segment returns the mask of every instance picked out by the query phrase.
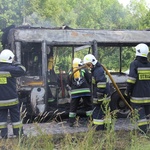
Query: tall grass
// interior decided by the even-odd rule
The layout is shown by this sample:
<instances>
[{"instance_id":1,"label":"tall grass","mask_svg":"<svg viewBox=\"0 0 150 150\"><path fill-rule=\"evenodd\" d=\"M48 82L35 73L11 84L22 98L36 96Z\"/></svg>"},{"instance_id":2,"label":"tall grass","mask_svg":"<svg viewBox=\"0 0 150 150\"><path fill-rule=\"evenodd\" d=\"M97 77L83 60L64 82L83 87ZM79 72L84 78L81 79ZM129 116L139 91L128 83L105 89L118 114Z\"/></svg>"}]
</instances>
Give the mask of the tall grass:
<instances>
[{"instance_id":1,"label":"tall grass","mask_svg":"<svg viewBox=\"0 0 150 150\"><path fill-rule=\"evenodd\" d=\"M84 133L79 133L60 135L49 135L40 131L39 130L39 134L35 137L33 136L29 136L26 138L10 139L4 140L0 139L0 149L7 150L92 150L90 149L99 150L149 150L150 148L150 139L148 136L144 135L133 134L132 131L122 131L124 130L116 131L112 130L108 132L109 131L101 131L95 132L95 130L91 127L90 126L88 131Z\"/></svg>"},{"instance_id":2,"label":"tall grass","mask_svg":"<svg viewBox=\"0 0 150 150\"><path fill-rule=\"evenodd\" d=\"M93 127L91 122L87 125L88 130L87 132L81 133L75 133L61 134L53 135L44 133L41 129L42 128L38 128L38 126L35 122L33 125L35 125L38 133L37 136L28 135L28 137L26 138L21 138L23 137L4 140L0 139L0 150L149 150L150 148L150 133L147 133L147 135L140 135L136 126L136 122L137 116L136 112L131 118L131 121L134 128L131 130L125 131L127 130L122 130L116 131L115 129L116 117L116 113L114 112L113 111L110 115L109 107L106 106L105 112L106 114L106 118L104 119L109 119L111 114L112 122L111 124L106 124L106 130L104 131L95 131L94 127ZM63 131L63 126L62 129Z\"/></svg>"},{"instance_id":3,"label":"tall grass","mask_svg":"<svg viewBox=\"0 0 150 150\"><path fill-rule=\"evenodd\" d=\"M92 150L90 149L99 150L149 150L150 148L150 137L146 136L135 134L136 131L125 131L121 130L119 131L115 131L113 127L110 130L94 132L96 131L90 126L89 125L89 129L87 132L83 133L65 134L66 135L59 134L61 135L49 135L45 133L43 133L39 128L38 133L40 133L36 136L31 136L31 135L26 138L12 139L2 140L1 138L0 143L0 149L9 150Z\"/></svg>"}]
</instances>

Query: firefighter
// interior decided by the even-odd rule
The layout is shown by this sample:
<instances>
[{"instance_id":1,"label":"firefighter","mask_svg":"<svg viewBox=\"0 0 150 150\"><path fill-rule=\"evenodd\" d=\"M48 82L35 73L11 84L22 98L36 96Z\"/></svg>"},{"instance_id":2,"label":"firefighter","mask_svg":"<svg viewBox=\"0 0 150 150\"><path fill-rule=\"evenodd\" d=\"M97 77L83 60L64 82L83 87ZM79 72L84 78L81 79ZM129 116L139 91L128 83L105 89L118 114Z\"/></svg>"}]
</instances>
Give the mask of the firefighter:
<instances>
[{"instance_id":1,"label":"firefighter","mask_svg":"<svg viewBox=\"0 0 150 150\"><path fill-rule=\"evenodd\" d=\"M84 58L83 62L85 63L83 64L88 64L89 69L91 70L92 76L92 81L93 89L92 87L93 95L93 104L94 108L93 113L93 126L95 126L95 130L97 131L101 130L105 130L107 125L111 126L110 125L111 121L110 113L108 116L105 115L108 109L109 112L110 92L110 86L108 81L107 80L107 76L106 76L103 68L99 62L97 60L94 55L90 54L87 54Z\"/></svg>"},{"instance_id":2,"label":"firefighter","mask_svg":"<svg viewBox=\"0 0 150 150\"><path fill-rule=\"evenodd\" d=\"M4 49L0 54L0 123L1 137L5 139L8 138L7 118L9 112L12 124L13 130L14 135L18 137L18 136L23 135L23 128L20 116L19 102L16 87L16 77L20 77L20 76L24 75L26 70L24 66L21 65L16 63L15 65L14 60L14 58L15 56L12 51L8 49Z\"/></svg>"},{"instance_id":3,"label":"firefighter","mask_svg":"<svg viewBox=\"0 0 150 150\"><path fill-rule=\"evenodd\" d=\"M81 63L81 59L77 58L74 58L73 63L73 70L69 72L69 76L68 83L71 88L71 92L70 90L71 96L70 108L69 115L69 123L71 127L74 126L76 118L77 113L77 109L82 98L87 118L90 119L92 116L92 103L91 99L90 82L91 80L90 75L87 69L82 69L75 72L74 71L80 66L82 65ZM74 72L74 75L73 73ZM71 76L72 75L74 76Z\"/></svg>"},{"instance_id":4,"label":"firefighter","mask_svg":"<svg viewBox=\"0 0 150 150\"><path fill-rule=\"evenodd\" d=\"M146 133L148 129L148 125L150 121L150 63L147 59L147 56L149 52L149 49L147 45L143 43L139 43L135 48L136 52L136 55L135 59L130 65L129 73L127 81L127 88L126 93L127 95L130 99L131 104L134 109L137 110L139 116L138 117L137 123L140 130L144 133Z\"/></svg>"}]
</instances>

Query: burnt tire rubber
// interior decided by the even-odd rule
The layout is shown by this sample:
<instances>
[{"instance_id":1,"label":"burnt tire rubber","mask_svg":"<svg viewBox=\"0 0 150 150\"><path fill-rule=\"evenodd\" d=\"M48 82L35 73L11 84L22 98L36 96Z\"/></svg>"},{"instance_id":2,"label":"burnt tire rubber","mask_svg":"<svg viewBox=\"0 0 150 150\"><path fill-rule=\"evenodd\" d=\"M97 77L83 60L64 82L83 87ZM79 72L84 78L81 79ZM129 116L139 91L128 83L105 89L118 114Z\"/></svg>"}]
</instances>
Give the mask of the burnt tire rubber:
<instances>
[{"instance_id":1,"label":"burnt tire rubber","mask_svg":"<svg viewBox=\"0 0 150 150\"><path fill-rule=\"evenodd\" d=\"M113 94L112 92L110 105L111 111L116 111L116 117L119 118L125 118L129 117L130 111L130 109L126 104L121 98L118 92L116 90ZM120 91L128 103L130 104L130 102L129 98L126 97L124 93L125 89L120 89Z\"/></svg>"}]
</instances>

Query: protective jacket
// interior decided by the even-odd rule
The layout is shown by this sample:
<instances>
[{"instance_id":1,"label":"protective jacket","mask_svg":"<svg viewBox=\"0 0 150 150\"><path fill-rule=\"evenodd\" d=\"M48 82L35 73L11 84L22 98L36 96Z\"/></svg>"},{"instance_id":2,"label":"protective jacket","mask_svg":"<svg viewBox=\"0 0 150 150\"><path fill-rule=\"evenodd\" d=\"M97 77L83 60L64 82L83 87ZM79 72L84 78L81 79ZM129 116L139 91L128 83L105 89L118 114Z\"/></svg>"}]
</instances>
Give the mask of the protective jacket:
<instances>
[{"instance_id":1,"label":"protective jacket","mask_svg":"<svg viewBox=\"0 0 150 150\"><path fill-rule=\"evenodd\" d=\"M25 68L23 66L19 65L15 65L7 63L0 63L0 109L4 107L11 106L18 104L19 100L18 102L18 97L16 89L16 78L13 77L19 77L25 74Z\"/></svg>"},{"instance_id":2,"label":"protective jacket","mask_svg":"<svg viewBox=\"0 0 150 150\"><path fill-rule=\"evenodd\" d=\"M20 114L19 102L16 87L16 77L19 77L25 74L26 69L22 65L9 63L0 63L0 123L1 137L3 138L7 138L8 134L7 121L8 112L9 112L12 124L13 130L14 135L18 136L23 134L23 130Z\"/></svg>"},{"instance_id":3,"label":"protective jacket","mask_svg":"<svg viewBox=\"0 0 150 150\"><path fill-rule=\"evenodd\" d=\"M80 70L81 77L79 81L76 81L73 76L71 79L72 70L70 73L69 71L68 83L71 88L71 98L75 98L85 96L91 96L91 92L90 87L91 77L89 72L87 71L89 70L83 69Z\"/></svg>"},{"instance_id":4,"label":"protective jacket","mask_svg":"<svg viewBox=\"0 0 150 150\"><path fill-rule=\"evenodd\" d=\"M92 70L91 69L92 75L93 91L93 95L95 103L96 103L96 102L99 98L101 99L105 97L105 98L110 96L110 88L108 80L107 82L107 78L106 76L103 68L99 62L98 61Z\"/></svg>"},{"instance_id":5,"label":"protective jacket","mask_svg":"<svg viewBox=\"0 0 150 150\"><path fill-rule=\"evenodd\" d=\"M130 70L127 81L127 92L131 97L130 99L132 103L139 104L150 104L150 92L147 91L150 91L150 62L148 62L147 58L137 56L135 60L130 64Z\"/></svg>"}]
</instances>

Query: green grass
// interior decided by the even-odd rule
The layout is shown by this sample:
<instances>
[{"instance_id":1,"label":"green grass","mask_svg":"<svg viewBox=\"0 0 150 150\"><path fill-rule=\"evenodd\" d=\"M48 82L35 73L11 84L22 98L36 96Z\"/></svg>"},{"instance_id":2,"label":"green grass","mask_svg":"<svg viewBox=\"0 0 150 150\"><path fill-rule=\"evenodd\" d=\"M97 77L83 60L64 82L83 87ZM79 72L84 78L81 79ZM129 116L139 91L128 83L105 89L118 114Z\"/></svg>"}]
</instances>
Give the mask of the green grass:
<instances>
[{"instance_id":1,"label":"green grass","mask_svg":"<svg viewBox=\"0 0 150 150\"><path fill-rule=\"evenodd\" d=\"M109 109L107 111L107 103L106 106L106 117L110 118L111 114L112 122L110 126L110 124L106 124L107 129L104 131L98 131L96 132L92 126L92 122L90 123L88 127L88 131L83 133L65 134L58 134L53 135L44 133L40 128L39 129L36 123L34 123L34 124L39 135L35 136L31 136L31 135L26 138L10 139L4 140L0 139L0 150L150 150L150 131L146 134L140 134L138 128L134 128L133 130L121 130L115 131L116 113L116 112L110 114ZM136 121L139 115L135 112L130 119L133 126L136 126Z\"/></svg>"},{"instance_id":2,"label":"green grass","mask_svg":"<svg viewBox=\"0 0 150 150\"><path fill-rule=\"evenodd\" d=\"M149 150L150 148L150 134L146 135L139 135L137 131L138 130L128 131L120 130L115 132L113 128L108 131L109 130L103 131L99 131L95 132L95 130L90 126L89 125L89 130L87 132L83 133L66 134L54 135L48 135L39 131L40 134L37 136L30 136L26 138L22 139L22 138L18 139L14 139L0 140L0 149L5 148L4 150L92 150L142 150Z\"/></svg>"}]
</instances>

